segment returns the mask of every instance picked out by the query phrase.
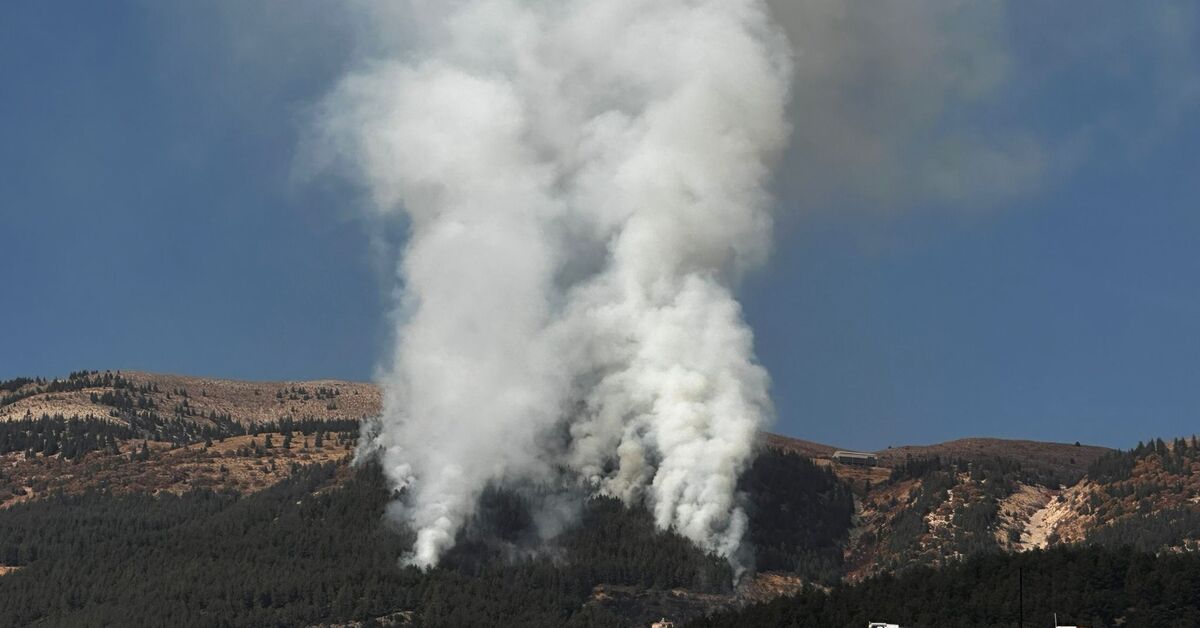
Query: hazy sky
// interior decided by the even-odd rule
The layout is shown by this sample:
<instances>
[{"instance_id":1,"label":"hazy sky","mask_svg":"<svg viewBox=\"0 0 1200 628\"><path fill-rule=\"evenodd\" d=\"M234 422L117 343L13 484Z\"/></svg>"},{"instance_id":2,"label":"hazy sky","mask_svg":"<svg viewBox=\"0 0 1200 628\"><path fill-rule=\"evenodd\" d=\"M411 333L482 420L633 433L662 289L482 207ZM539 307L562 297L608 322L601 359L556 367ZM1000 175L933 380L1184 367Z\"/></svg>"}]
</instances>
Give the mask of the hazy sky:
<instances>
[{"instance_id":1,"label":"hazy sky","mask_svg":"<svg viewBox=\"0 0 1200 628\"><path fill-rule=\"evenodd\" d=\"M781 433L863 449L984 434L1129 446L1142 437L1191 433L1200 425L1200 17L1192 3L1072 2L1038 6L948 2L860 3L779 0L780 16L797 48L793 149L779 173L780 214L773 257L740 291L762 361L772 373ZM385 351L392 271L381 244L368 238L357 190L329 175L311 176L298 160L311 106L374 47L396 42L362 42L356 18L325 3L30 3L4 7L0 28L0 376L59 375L81 368L123 368L259 379L334 377L368 380Z\"/></svg>"}]
</instances>

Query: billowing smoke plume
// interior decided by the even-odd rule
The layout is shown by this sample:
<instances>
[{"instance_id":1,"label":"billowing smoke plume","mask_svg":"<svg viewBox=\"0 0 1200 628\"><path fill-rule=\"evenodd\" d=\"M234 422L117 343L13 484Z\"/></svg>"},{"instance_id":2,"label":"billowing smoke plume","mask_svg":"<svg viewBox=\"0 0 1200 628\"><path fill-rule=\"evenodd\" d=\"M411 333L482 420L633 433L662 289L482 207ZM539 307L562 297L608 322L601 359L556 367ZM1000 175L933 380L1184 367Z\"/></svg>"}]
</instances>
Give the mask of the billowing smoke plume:
<instances>
[{"instance_id":1,"label":"billowing smoke plume","mask_svg":"<svg viewBox=\"0 0 1200 628\"><path fill-rule=\"evenodd\" d=\"M442 0L411 3L409 19L422 26L421 44L345 79L323 105L323 135L362 179L379 214L407 218L409 239L398 265L403 294L392 364L385 375L385 413L373 443L389 477L406 495L395 511L418 535L409 562L429 567L452 543L490 483L540 486L547 492L579 490L613 495L650 507L657 523L735 561L747 522L738 504L737 479L751 460L757 432L771 417L767 374L753 359L752 336L730 291L743 271L763 260L772 224L765 185L788 136L786 109L791 68L787 41L773 26L763 0Z\"/></svg>"}]
</instances>

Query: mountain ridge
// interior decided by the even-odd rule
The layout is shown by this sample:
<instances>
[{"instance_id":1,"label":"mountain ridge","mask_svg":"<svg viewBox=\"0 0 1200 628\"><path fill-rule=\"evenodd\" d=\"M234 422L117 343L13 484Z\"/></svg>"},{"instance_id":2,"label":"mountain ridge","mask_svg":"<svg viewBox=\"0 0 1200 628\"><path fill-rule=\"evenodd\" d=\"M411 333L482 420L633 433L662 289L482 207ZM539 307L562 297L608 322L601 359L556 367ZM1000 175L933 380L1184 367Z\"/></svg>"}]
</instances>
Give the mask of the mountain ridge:
<instances>
[{"instance_id":1,"label":"mountain ridge","mask_svg":"<svg viewBox=\"0 0 1200 628\"><path fill-rule=\"evenodd\" d=\"M0 505L16 503L58 490L77 491L100 485L179 493L199 486L249 491L261 490L287 477L295 464L345 461L351 454L358 421L381 413L382 393L376 384L330 379L295 381L251 381L135 371L82 371L60 378L17 378L0 382L0 424L16 422L29 427L8 426L9 431L38 430L35 423L57 417L62 426L24 440L19 448L9 443L12 470L0 491ZM874 452L879 463L871 468L838 463L831 459L838 446L764 432L761 445L768 450L797 455L829 471L854 495L854 519L839 550L850 577L863 577L918 561L936 563L984 546L1019 552L1063 541L1080 542L1109 523L1109 516L1126 517L1131 510L1147 512L1193 506L1190 479L1146 471L1148 463L1132 464L1154 484L1139 488L1137 478L1125 478L1120 489L1085 477L1089 468L1118 451L1099 446L984 437L961 438L934 444L894 446ZM93 427L92 440L54 442L54 429L68 431L71 418L108 423L112 428ZM77 474L77 462L90 459L94 466L89 474ZM298 437L297 448L280 446L293 432ZM141 464L123 465L120 460L139 458ZM1132 490L1136 504L1122 496ZM1160 504L1146 495L1163 496Z\"/></svg>"},{"instance_id":2,"label":"mountain ridge","mask_svg":"<svg viewBox=\"0 0 1200 628\"><path fill-rule=\"evenodd\" d=\"M361 419L378 415L382 410L382 393L378 384L333 378L298 380L251 380L131 370L84 370L71 373L66 378L18 377L0 382L0 421L50 415L103 418L112 416L113 404L91 399L89 393L106 390L128 390L133 394L140 392L164 415L207 418L207 413L229 414L233 420L244 425L290 418ZM1022 458L1021 450L1062 452L1071 444L1031 440L977 436L957 438L938 443L901 445L873 451L885 467L908 457L959 455L974 450L976 455L1006 455ZM854 449L765 431L764 442L767 446L816 458L828 458L834 451ZM107 375L129 383L116 385L75 385L82 378L102 378ZM1089 458L1112 449L1103 446L1083 445ZM179 412L177 407L184 398L193 412ZM55 381L66 388L54 390Z\"/></svg>"},{"instance_id":3,"label":"mountain ridge","mask_svg":"<svg viewBox=\"0 0 1200 628\"><path fill-rule=\"evenodd\" d=\"M1136 544L1140 552L1200 552L1200 444L1195 439L1155 440L1124 451L1088 445L974 437L933 444L892 447L876 452L877 466L857 466L833 460L836 446L763 432L759 456L741 478L759 572L738 591L659 587L660 576L639 575L612 555L596 554L621 580L595 581L582 611L639 621L661 613L684 619L769 598L924 567L943 568L982 553L1016 554L1064 546ZM278 489L294 490L313 469L324 469L309 494L319 500L346 489L364 470L350 466L361 419L379 414L382 395L375 384L329 380L256 382L127 371L80 371L59 379L21 378L0 382L0 515L52 508L58 503L86 503L104 509L105 499L172 498L206 509L199 493L271 501ZM21 547L0 558L0 576L20 579L32 561ZM588 547L624 544L620 530L595 526L578 538L610 539ZM520 497L498 496L502 510L520 506ZM619 511L601 509L600 520L621 519ZM290 500L270 508L300 507L308 502ZM375 610L402 614L411 607L384 607ZM653 532L642 527L643 541Z\"/></svg>"}]
</instances>

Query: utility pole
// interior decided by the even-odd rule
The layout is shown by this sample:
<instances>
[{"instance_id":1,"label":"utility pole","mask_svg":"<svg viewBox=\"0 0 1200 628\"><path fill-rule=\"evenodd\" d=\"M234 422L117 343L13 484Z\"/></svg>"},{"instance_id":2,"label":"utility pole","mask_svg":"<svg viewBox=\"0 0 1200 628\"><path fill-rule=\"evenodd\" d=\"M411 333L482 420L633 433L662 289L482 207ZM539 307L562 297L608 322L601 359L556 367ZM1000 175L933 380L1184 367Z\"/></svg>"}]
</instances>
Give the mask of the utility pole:
<instances>
[{"instance_id":1,"label":"utility pole","mask_svg":"<svg viewBox=\"0 0 1200 628\"><path fill-rule=\"evenodd\" d=\"M1023 567L1019 567L1019 627L1024 628L1023 617Z\"/></svg>"}]
</instances>

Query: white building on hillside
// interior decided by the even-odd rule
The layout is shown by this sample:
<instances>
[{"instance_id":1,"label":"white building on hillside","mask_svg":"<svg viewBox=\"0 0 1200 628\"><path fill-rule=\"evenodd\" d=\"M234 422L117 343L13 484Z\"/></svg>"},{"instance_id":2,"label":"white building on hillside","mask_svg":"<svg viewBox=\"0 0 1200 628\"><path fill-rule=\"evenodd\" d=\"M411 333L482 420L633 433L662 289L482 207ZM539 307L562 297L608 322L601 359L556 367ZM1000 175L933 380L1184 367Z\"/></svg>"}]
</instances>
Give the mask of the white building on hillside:
<instances>
[{"instance_id":1,"label":"white building on hillside","mask_svg":"<svg viewBox=\"0 0 1200 628\"><path fill-rule=\"evenodd\" d=\"M872 467L877 465L877 458L874 454L861 452L847 451L835 451L831 458L836 462L849 465L865 466Z\"/></svg>"}]
</instances>

